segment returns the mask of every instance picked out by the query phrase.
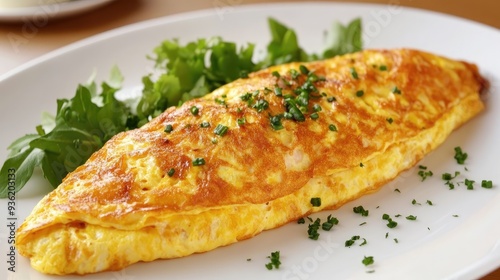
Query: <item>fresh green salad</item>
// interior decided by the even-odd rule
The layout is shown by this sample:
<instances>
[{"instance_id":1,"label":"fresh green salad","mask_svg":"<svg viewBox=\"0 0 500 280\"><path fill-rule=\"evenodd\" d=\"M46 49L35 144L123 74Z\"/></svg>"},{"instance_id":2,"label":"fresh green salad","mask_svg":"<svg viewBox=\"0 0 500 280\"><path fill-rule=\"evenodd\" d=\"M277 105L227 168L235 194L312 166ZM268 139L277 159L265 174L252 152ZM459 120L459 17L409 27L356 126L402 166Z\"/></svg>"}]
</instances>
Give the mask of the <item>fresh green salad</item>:
<instances>
[{"instance_id":1,"label":"fresh green salad","mask_svg":"<svg viewBox=\"0 0 500 280\"><path fill-rule=\"evenodd\" d=\"M118 69L113 67L108 82L104 82L98 87L92 79L87 85L78 85L74 98L57 100L57 111L55 116L47 113L42 114L41 124L36 127L35 133L25 135L14 141L8 148L9 154L0 171L0 197L5 198L8 194L7 186L14 171L16 180L15 191L21 190L32 175L35 168L40 167L44 176L55 189L67 174L81 165L110 138L120 132L140 127L169 107L178 106L188 100L202 96L223 85L239 78L246 78L249 73L274 65L295 61L300 62L317 60L362 50L361 29L361 19L355 19L346 25L336 22L327 33L326 49L318 54L310 54L300 47L296 32L271 17L268 22L272 38L267 45L267 53L262 61L254 61L255 44L249 43L245 46L239 46L235 43L226 41L219 37L200 39L183 45L177 40L164 40L154 51L155 70L160 74L148 74L142 78L143 90L136 107L117 99L114 94L120 89L123 78Z\"/></svg>"}]
</instances>

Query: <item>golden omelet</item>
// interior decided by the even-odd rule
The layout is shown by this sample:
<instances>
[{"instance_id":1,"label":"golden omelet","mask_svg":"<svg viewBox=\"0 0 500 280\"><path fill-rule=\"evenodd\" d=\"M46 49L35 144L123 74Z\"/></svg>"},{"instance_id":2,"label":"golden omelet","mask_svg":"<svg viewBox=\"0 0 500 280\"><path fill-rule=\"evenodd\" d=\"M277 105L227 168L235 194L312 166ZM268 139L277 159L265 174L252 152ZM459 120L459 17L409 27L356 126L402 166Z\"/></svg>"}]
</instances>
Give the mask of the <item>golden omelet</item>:
<instances>
[{"instance_id":1,"label":"golden omelet","mask_svg":"<svg viewBox=\"0 0 500 280\"><path fill-rule=\"evenodd\" d=\"M18 230L16 243L19 253L29 258L34 269L50 274L81 274L120 269L137 262L180 257L207 251L245 239L317 211L336 208L367 193L375 191L403 171L413 166L426 154L441 144L451 132L483 109L480 93L485 84L474 65L414 50L397 49L393 50L370 50L310 63L293 63L269 68L223 86L203 98L190 101L178 108L170 108L142 128L118 134L109 141L84 164L66 177L58 188L43 198ZM321 206L313 206L310 198L321 198Z\"/></svg>"}]
</instances>

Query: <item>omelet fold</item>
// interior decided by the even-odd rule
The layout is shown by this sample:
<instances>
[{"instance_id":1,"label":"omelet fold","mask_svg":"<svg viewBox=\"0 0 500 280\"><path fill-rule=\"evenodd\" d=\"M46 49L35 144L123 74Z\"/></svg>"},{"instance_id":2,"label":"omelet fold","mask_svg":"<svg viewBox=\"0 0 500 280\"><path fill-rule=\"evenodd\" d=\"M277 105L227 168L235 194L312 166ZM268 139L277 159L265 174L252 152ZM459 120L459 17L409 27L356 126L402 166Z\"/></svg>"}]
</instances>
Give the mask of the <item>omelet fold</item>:
<instances>
[{"instance_id":1,"label":"omelet fold","mask_svg":"<svg viewBox=\"0 0 500 280\"><path fill-rule=\"evenodd\" d=\"M137 262L181 257L207 251L245 239L317 211L336 208L363 195L377 190L401 172L413 166L427 154L441 144L451 132L484 109L480 94L486 83L475 65L416 50L395 49L391 50L368 50L317 62L285 64L257 72L221 87L205 97L187 102L178 108L170 108L142 128L118 134L109 141L84 164L68 175L59 187L41 200L17 232L16 245L20 254L29 258L34 269L49 274L83 274L120 269ZM300 107L304 120L290 118L291 103L304 91L308 92L308 103ZM315 208L310 202L313 197L321 197L321 206ZM197 106L198 114L191 113L192 106Z\"/></svg>"}]
</instances>

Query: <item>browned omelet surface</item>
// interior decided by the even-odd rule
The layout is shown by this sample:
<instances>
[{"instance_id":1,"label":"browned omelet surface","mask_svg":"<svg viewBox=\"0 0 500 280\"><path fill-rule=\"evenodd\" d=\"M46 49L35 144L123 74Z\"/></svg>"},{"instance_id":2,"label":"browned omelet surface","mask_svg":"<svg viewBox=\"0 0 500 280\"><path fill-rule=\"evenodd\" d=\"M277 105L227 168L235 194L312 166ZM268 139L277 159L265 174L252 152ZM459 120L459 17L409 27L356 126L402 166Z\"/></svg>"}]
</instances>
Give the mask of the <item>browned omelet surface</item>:
<instances>
[{"instance_id":1,"label":"browned omelet surface","mask_svg":"<svg viewBox=\"0 0 500 280\"><path fill-rule=\"evenodd\" d=\"M451 132L483 109L480 92L485 82L474 65L414 50L399 49L395 50L369 50L318 62L285 64L251 74L249 78L238 80L222 87L201 99L189 101L179 108L171 108L140 129L118 134L82 166L67 176L59 187L42 199L18 231L16 243L19 253L31 259L32 267L40 271L53 274L86 273L119 269L139 261L180 257L230 244L320 210L335 208L366 193L374 191L406 169L412 167L426 154L442 143ZM303 113L304 121L279 117L282 129L272 128L271 122L288 110L284 95L296 97L299 87L309 92L309 103ZM219 124L228 128L222 137L213 132ZM310 202L311 197L321 197L321 207L313 207ZM204 159L204 165L194 165L193 161L198 158ZM299 65L304 65L310 72L301 74ZM282 96L275 95L275 87L281 88ZM192 106L197 106L198 114L191 113ZM164 131L167 125L172 125L172 132ZM201 126L206 121L210 127Z\"/></svg>"}]
</instances>

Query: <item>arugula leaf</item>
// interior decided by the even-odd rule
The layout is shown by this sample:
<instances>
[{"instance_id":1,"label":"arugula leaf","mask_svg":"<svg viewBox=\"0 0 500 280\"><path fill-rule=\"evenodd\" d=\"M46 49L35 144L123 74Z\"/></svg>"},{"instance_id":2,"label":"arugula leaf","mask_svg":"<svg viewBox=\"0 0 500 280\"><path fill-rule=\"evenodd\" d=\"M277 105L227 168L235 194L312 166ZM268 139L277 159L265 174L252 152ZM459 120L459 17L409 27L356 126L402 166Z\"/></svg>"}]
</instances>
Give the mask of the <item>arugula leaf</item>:
<instances>
[{"instance_id":1,"label":"arugula leaf","mask_svg":"<svg viewBox=\"0 0 500 280\"><path fill-rule=\"evenodd\" d=\"M29 148L22 151L8 158L0 170L0 198L6 198L8 195L9 169L15 169L15 192L17 192L22 189L22 188L31 177L33 172L34 168L39 165L45 153L41 149Z\"/></svg>"},{"instance_id":2,"label":"arugula leaf","mask_svg":"<svg viewBox=\"0 0 500 280\"><path fill-rule=\"evenodd\" d=\"M324 58L328 58L349 53L360 51L363 49L362 38L362 22L360 18L356 18L345 26L338 22L334 23L332 28L327 36L327 40L329 47L323 52L322 57Z\"/></svg>"},{"instance_id":3,"label":"arugula leaf","mask_svg":"<svg viewBox=\"0 0 500 280\"><path fill-rule=\"evenodd\" d=\"M272 36L272 40L267 47L268 54L264 61L261 64L261 68L265 68L274 65L276 65L294 61L300 62L312 60L311 58L299 45L295 31L289 28L272 18L268 18L268 23Z\"/></svg>"},{"instance_id":4,"label":"arugula leaf","mask_svg":"<svg viewBox=\"0 0 500 280\"><path fill-rule=\"evenodd\" d=\"M88 85L78 85L75 96L71 99L57 99L57 113L55 117L45 114L42 118L42 125L36 127L38 134L28 134L14 141L8 148L10 152L8 157L0 171L0 197L6 197L9 169L15 169L16 179L16 192L22 189L27 181L31 178L34 168L41 167L44 176L55 189L66 175L84 163L90 156L94 152L113 136L122 131L129 129L127 125L130 114L130 109L114 97L114 95L123 79L118 69L114 67L111 72L110 82L101 84L101 93L97 94L96 83L92 82Z\"/></svg>"}]
</instances>

